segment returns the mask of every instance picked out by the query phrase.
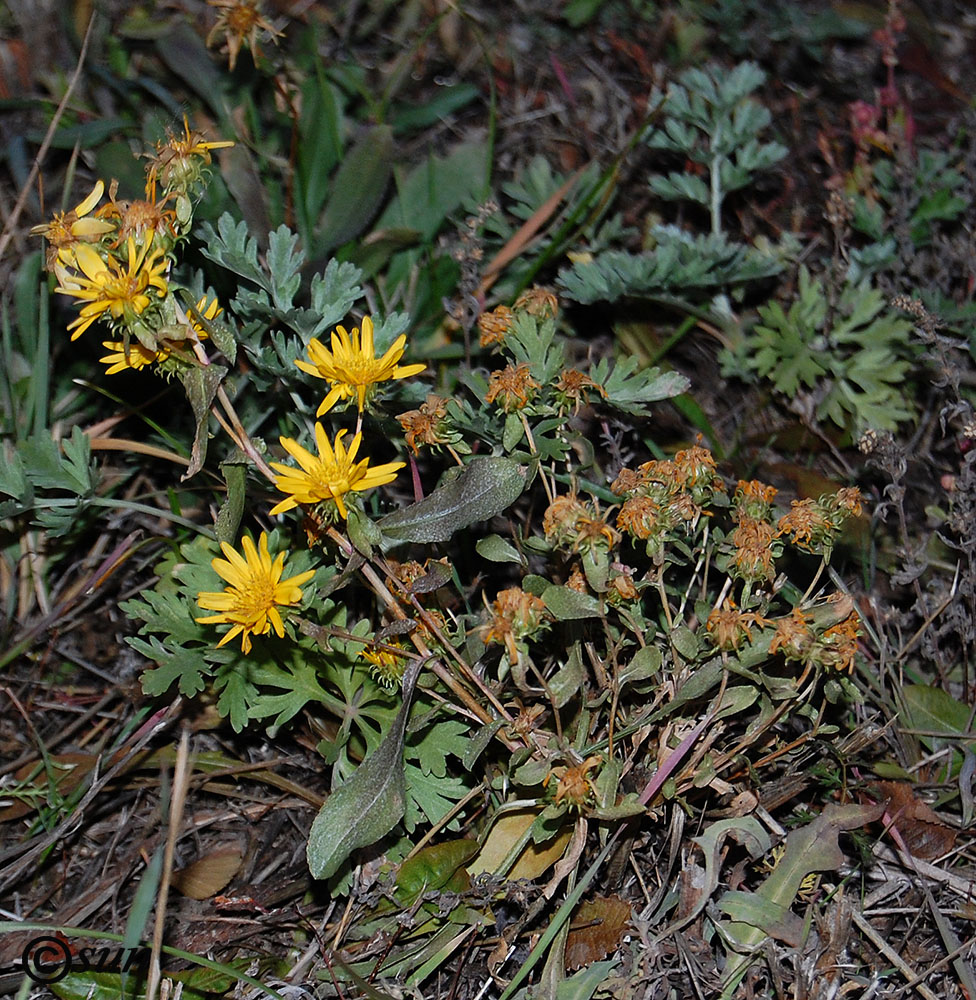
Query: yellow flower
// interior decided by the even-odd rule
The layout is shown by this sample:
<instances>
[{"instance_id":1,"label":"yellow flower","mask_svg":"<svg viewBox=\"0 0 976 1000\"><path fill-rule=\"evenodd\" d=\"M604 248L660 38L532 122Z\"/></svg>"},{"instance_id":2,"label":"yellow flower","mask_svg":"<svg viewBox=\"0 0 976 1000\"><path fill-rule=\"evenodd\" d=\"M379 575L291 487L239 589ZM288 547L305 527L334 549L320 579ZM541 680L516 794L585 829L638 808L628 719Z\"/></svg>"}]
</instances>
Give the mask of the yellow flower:
<instances>
[{"instance_id":1,"label":"yellow flower","mask_svg":"<svg viewBox=\"0 0 976 1000\"><path fill-rule=\"evenodd\" d=\"M54 291L88 302L81 309L79 317L67 326L73 331L71 339L75 340L97 319L107 312L116 320L129 313L139 315L153 302L148 292L151 287L156 289L156 298L162 298L167 294L168 286L163 274L168 265L161 249L157 248L149 252L149 241L139 249L131 236L127 242L128 261L125 267L113 257L103 258L88 244L78 244L73 250L74 262L82 273L72 272L59 262L54 269L60 283Z\"/></svg>"},{"instance_id":2,"label":"yellow flower","mask_svg":"<svg viewBox=\"0 0 976 1000\"><path fill-rule=\"evenodd\" d=\"M74 246L79 243L96 242L115 228L113 224L97 218L87 218L100 200L104 192L104 183L99 179L89 195L70 211L56 214L49 223L34 226L31 230L31 234L44 236L49 243L46 261L48 269L52 269L57 261L74 266Z\"/></svg>"},{"instance_id":3,"label":"yellow flower","mask_svg":"<svg viewBox=\"0 0 976 1000\"><path fill-rule=\"evenodd\" d=\"M110 366L106 369L106 374L114 374L127 369L140 370L157 361L163 360L169 355L169 351L165 349L153 351L133 339L128 345L121 341L103 341L103 347L112 353L100 358L100 362Z\"/></svg>"},{"instance_id":4,"label":"yellow flower","mask_svg":"<svg viewBox=\"0 0 976 1000\"><path fill-rule=\"evenodd\" d=\"M232 627L220 640L218 647L224 645L240 634L242 638L242 649L245 654L251 652L251 635L265 635L273 628L279 637L284 637L284 626L278 608L297 604L302 598L301 586L314 576L314 569L282 580L286 553L279 553L272 562L268 548L267 535L262 531L259 541L260 553L249 536L243 539L243 556L225 542L220 543L225 559L215 558L212 562L213 569L230 585L221 592L200 592L196 601L202 608L220 613L195 619L202 624L229 623Z\"/></svg>"},{"instance_id":5,"label":"yellow flower","mask_svg":"<svg viewBox=\"0 0 976 1000\"><path fill-rule=\"evenodd\" d=\"M386 648L371 648L367 647L360 654L370 665L370 672L376 682L388 690L393 690L400 686L406 667L406 659Z\"/></svg>"},{"instance_id":6,"label":"yellow flower","mask_svg":"<svg viewBox=\"0 0 976 1000\"><path fill-rule=\"evenodd\" d=\"M320 422L315 424L315 436L320 457L313 455L293 439L281 437L279 442L299 464L300 469L279 463L270 463L279 474L276 485L279 490L290 495L271 510L272 515L306 504L312 505L325 501L334 501L340 515L344 518L348 515L342 498L348 493L360 492L392 482L405 463L395 462L368 468L369 458L354 461L361 442L360 432L354 436L347 451L342 442L345 430L338 432L333 448Z\"/></svg>"},{"instance_id":7,"label":"yellow flower","mask_svg":"<svg viewBox=\"0 0 976 1000\"><path fill-rule=\"evenodd\" d=\"M329 381L333 385L317 410L316 416L321 416L340 400L357 398L359 411L363 411L368 394L376 383L404 378L417 374L425 369L425 364L398 365L405 349L406 335L399 336L380 359L375 356L372 319L364 316L362 323L362 334L358 328L353 329L351 335L340 325L331 336L332 349L331 353L315 337L309 341L308 352L312 363L296 361L297 366L309 374Z\"/></svg>"}]
</instances>

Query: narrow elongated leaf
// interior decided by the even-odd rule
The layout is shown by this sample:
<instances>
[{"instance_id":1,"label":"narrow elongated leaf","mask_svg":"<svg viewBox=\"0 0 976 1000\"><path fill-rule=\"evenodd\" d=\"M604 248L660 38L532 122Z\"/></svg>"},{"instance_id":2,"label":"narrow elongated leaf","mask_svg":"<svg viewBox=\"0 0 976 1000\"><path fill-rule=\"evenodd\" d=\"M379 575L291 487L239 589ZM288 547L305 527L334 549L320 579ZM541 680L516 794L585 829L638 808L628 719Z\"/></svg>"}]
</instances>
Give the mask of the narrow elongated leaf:
<instances>
[{"instance_id":1,"label":"narrow elongated leaf","mask_svg":"<svg viewBox=\"0 0 976 1000\"><path fill-rule=\"evenodd\" d=\"M330 795L312 824L307 847L307 858L311 874L317 879L326 879L332 876L356 849L373 844L387 834L404 815L406 804L406 787L403 757L405 728L416 683L423 661L418 659L409 666L404 676L403 702L390 730L375 751L363 762L350 779Z\"/></svg>"},{"instance_id":2,"label":"narrow elongated leaf","mask_svg":"<svg viewBox=\"0 0 976 1000\"><path fill-rule=\"evenodd\" d=\"M474 458L455 479L439 487L423 500L381 519L378 524L384 535L397 541L422 542L445 542L457 531L501 513L518 498L525 486L527 469L510 458L487 456Z\"/></svg>"},{"instance_id":3,"label":"narrow elongated leaf","mask_svg":"<svg viewBox=\"0 0 976 1000\"><path fill-rule=\"evenodd\" d=\"M377 213L392 173L393 161L393 139L389 126L381 125L373 128L346 154L332 184L332 190L314 233L314 256L320 257L361 233Z\"/></svg>"},{"instance_id":4,"label":"narrow elongated leaf","mask_svg":"<svg viewBox=\"0 0 976 1000\"><path fill-rule=\"evenodd\" d=\"M218 541L234 542L244 509L246 478L246 465L244 460L237 461L238 456L243 460L243 455L235 455L234 459L221 463L220 468L224 475L227 492L226 498L216 516L215 527Z\"/></svg>"}]
</instances>

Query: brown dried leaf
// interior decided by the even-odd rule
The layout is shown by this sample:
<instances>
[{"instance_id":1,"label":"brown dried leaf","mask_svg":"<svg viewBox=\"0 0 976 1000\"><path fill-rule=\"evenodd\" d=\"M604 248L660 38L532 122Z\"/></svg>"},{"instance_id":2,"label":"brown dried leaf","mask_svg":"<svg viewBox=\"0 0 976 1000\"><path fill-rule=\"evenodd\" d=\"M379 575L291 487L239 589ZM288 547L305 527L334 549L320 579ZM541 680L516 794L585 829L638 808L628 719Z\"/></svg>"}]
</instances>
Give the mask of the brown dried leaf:
<instances>
[{"instance_id":1,"label":"brown dried leaf","mask_svg":"<svg viewBox=\"0 0 976 1000\"><path fill-rule=\"evenodd\" d=\"M901 836L912 855L923 860L929 860L943 856L953 850L958 832L945 824L926 802L916 797L912 786L909 782L897 781L880 781L875 784L882 799L888 799L887 811L893 818L893 825Z\"/></svg>"},{"instance_id":2,"label":"brown dried leaf","mask_svg":"<svg viewBox=\"0 0 976 1000\"><path fill-rule=\"evenodd\" d=\"M598 898L581 904L573 918L565 949L565 963L567 971L572 971L604 959L616 951L622 942L632 913L630 904L615 896Z\"/></svg>"},{"instance_id":3,"label":"brown dried leaf","mask_svg":"<svg viewBox=\"0 0 976 1000\"><path fill-rule=\"evenodd\" d=\"M240 868L243 856L240 847L236 845L219 847L173 874L171 883L173 887L187 897L198 900L206 899L216 894L228 885Z\"/></svg>"}]
</instances>

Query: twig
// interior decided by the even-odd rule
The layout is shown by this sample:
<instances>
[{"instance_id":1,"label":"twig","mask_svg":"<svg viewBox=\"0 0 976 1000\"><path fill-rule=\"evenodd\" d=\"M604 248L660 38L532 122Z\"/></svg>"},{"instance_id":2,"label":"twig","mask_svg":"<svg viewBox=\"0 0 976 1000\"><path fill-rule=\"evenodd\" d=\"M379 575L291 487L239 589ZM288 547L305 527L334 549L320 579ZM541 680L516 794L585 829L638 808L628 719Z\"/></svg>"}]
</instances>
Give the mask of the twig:
<instances>
[{"instance_id":1,"label":"twig","mask_svg":"<svg viewBox=\"0 0 976 1000\"><path fill-rule=\"evenodd\" d=\"M155 1000L161 977L160 957L163 943L168 894L172 875L176 843L178 839L183 817L191 770L189 758L189 730L184 728L179 743L175 762L162 876L158 891L149 972L145 1000Z\"/></svg>"}]
</instances>

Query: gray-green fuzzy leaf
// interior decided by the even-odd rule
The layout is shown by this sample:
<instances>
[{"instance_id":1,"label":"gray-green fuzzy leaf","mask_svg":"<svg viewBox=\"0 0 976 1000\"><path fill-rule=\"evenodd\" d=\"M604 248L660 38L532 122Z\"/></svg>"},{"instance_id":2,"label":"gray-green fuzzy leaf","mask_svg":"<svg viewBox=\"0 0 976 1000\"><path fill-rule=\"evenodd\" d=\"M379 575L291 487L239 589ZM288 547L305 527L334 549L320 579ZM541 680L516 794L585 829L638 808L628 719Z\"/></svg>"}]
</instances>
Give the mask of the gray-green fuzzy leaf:
<instances>
[{"instance_id":1,"label":"gray-green fuzzy leaf","mask_svg":"<svg viewBox=\"0 0 976 1000\"><path fill-rule=\"evenodd\" d=\"M377 524L386 537L395 541L424 542L446 541L457 531L501 513L519 497L525 486L527 469L510 458L487 456L474 458L455 479L438 487L425 499L381 519Z\"/></svg>"},{"instance_id":2,"label":"gray-green fuzzy leaf","mask_svg":"<svg viewBox=\"0 0 976 1000\"><path fill-rule=\"evenodd\" d=\"M378 747L360 766L349 780L335 790L328 798L312 824L307 847L307 858L311 874L317 879L326 879L332 876L355 850L374 844L389 832L403 816L406 808L406 786L403 756L405 728L416 683L423 661L419 660L412 662L404 677L403 701L392 727Z\"/></svg>"}]
</instances>

